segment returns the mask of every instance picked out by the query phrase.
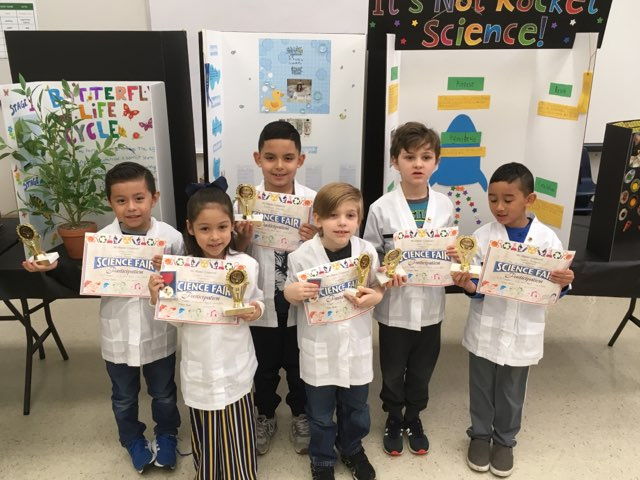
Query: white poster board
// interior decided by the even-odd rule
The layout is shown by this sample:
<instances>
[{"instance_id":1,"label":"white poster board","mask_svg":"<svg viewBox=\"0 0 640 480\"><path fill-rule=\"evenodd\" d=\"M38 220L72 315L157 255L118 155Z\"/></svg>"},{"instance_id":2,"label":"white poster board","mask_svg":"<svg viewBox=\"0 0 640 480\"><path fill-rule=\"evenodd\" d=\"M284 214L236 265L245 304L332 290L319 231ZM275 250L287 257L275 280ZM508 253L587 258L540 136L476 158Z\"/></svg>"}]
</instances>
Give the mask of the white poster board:
<instances>
[{"instance_id":1,"label":"white poster board","mask_svg":"<svg viewBox=\"0 0 640 480\"><path fill-rule=\"evenodd\" d=\"M203 48L206 83L206 130L210 180L224 174L232 192L238 183L258 184L262 179L261 171L255 164L252 154L257 151L259 134L267 123L277 120L288 120L299 130L306 162L296 175L298 181L315 190L332 181L343 181L359 187L362 149L364 81L366 44L364 35L338 34L277 34L204 31Z\"/></svg>"},{"instance_id":2,"label":"white poster board","mask_svg":"<svg viewBox=\"0 0 640 480\"><path fill-rule=\"evenodd\" d=\"M82 119L76 127L76 141L84 145L83 154L90 154L94 149L95 141L104 142L105 138L112 136L115 144L123 144L125 148L116 149L116 156L107 159L110 167L124 161L137 162L148 168L154 174L157 189L161 192L160 200L152 211L153 216L159 220L175 225L175 211L165 90L163 82L112 82L84 81L78 83L80 88L76 103L82 107ZM6 129L3 135L10 147L15 148L15 123L19 118L31 119L35 116L25 99L15 91L20 85L0 85L0 96L4 121ZM11 158L10 165L18 208L24 208L29 201L47 201L47 197L33 191L38 183L38 178L24 172L20 162ZM20 214L21 223L31 223L42 236L42 246L46 251L61 243L56 231L46 231L44 217L30 215L27 211ZM62 82L33 82L26 84L33 88L46 88L42 104L43 111L55 111L55 92L62 92ZM96 222L99 229L113 221L113 213L87 218Z\"/></svg>"},{"instance_id":3,"label":"white poster board","mask_svg":"<svg viewBox=\"0 0 640 480\"><path fill-rule=\"evenodd\" d=\"M420 121L433 128L441 135L455 133L444 141L440 165L431 178L431 186L449 196L454 204L461 233L470 234L479 226L493 220L489 210L486 191L490 177L497 167L508 162L519 162L528 166L536 179L537 202L535 211L541 220L553 228L566 246L569 238L580 158L587 115L575 113L582 90L583 73L592 69L596 52L597 34L578 34L572 50L464 50L402 51L399 108L399 122ZM570 97L550 93L551 84L572 86ZM473 78L473 88L452 86L452 80ZM540 101L548 102L545 116L538 114ZM392 176L387 172L385 181Z\"/></svg>"}]
</instances>

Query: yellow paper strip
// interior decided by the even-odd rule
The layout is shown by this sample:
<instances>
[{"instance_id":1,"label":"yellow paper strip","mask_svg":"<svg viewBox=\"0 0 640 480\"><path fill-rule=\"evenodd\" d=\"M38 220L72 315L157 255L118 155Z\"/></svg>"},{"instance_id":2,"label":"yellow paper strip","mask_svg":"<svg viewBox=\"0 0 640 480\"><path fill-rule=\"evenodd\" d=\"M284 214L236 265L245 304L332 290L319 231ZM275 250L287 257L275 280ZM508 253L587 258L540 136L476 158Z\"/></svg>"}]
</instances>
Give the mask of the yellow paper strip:
<instances>
[{"instance_id":1,"label":"yellow paper strip","mask_svg":"<svg viewBox=\"0 0 640 480\"><path fill-rule=\"evenodd\" d=\"M398 104L399 84L395 83L389 86L388 98L389 96L388 113L389 115L397 112L398 108Z\"/></svg>"},{"instance_id":2,"label":"yellow paper strip","mask_svg":"<svg viewBox=\"0 0 640 480\"><path fill-rule=\"evenodd\" d=\"M489 95L442 95L438 97L438 110L460 110L483 109L489 109L491 96Z\"/></svg>"},{"instance_id":3,"label":"yellow paper strip","mask_svg":"<svg viewBox=\"0 0 640 480\"><path fill-rule=\"evenodd\" d=\"M577 108L578 108L578 113L583 114L587 114L589 104L592 87L593 79L593 72L583 72L583 78L582 89Z\"/></svg>"},{"instance_id":4,"label":"yellow paper strip","mask_svg":"<svg viewBox=\"0 0 640 480\"><path fill-rule=\"evenodd\" d=\"M559 228L562 228L562 220L564 211L564 207L561 205L545 201L537 198L529 210L537 216L539 220L545 224Z\"/></svg>"},{"instance_id":5,"label":"yellow paper strip","mask_svg":"<svg viewBox=\"0 0 640 480\"><path fill-rule=\"evenodd\" d=\"M543 101L539 101L537 115L564 120L570 120L577 121L579 117L577 107L561 104Z\"/></svg>"},{"instance_id":6,"label":"yellow paper strip","mask_svg":"<svg viewBox=\"0 0 640 480\"><path fill-rule=\"evenodd\" d=\"M441 148L441 157L466 157L475 156L486 157L486 147L450 147L448 148Z\"/></svg>"}]
</instances>

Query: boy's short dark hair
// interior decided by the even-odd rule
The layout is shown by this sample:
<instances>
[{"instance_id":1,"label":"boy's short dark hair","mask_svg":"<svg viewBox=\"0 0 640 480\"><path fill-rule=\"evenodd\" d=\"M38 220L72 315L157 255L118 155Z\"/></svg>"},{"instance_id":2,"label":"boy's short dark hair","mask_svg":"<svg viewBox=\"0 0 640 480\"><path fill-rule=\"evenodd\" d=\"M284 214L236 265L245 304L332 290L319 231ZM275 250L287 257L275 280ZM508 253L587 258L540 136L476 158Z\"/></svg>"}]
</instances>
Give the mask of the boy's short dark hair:
<instances>
[{"instance_id":1,"label":"boy's short dark hair","mask_svg":"<svg viewBox=\"0 0 640 480\"><path fill-rule=\"evenodd\" d=\"M429 145L434 151L438 159L440 157L441 149L440 137L434 130L427 127L423 124L418 122L408 122L395 129L392 135L390 151L391 158L398 158L403 148L406 152L413 151L425 145Z\"/></svg>"},{"instance_id":2,"label":"boy's short dark hair","mask_svg":"<svg viewBox=\"0 0 640 480\"><path fill-rule=\"evenodd\" d=\"M512 183L516 181L519 181L521 191L522 191L526 197L534 191L534 180L532 172L524 165L516 162L512 162L499 166L491 177L489 183L502 182Z\"/></svg>"},{"instance_id":3,"label":"boy's short dark hair","mask_svg":"<svg viewBox=\"0 0 640 480\"><path fill-rule=\"evenodd\" d=\"M156 186L154 177L149 169L135 162L123 162L116 165L107 171L105 178L105 187L107 199L110 199L111 193L111 189L114 184L141 179L145 180L148 189L152 195L156 193Z\"/></svg>"},{"instance_id":4,"label":"boy's short dark hair","mask_svg":"<svg viewBox=\"0 0 640 480\"><path fill-rule=\"evenodd\" d=\"M259 137L258 147L258 151L261 151L266 141L274 139L281 139L293 141L299 154L302 149L300 135L298 131L290 122L279 120L267 124L263 129Z\"/></svg>"}]
</instances>

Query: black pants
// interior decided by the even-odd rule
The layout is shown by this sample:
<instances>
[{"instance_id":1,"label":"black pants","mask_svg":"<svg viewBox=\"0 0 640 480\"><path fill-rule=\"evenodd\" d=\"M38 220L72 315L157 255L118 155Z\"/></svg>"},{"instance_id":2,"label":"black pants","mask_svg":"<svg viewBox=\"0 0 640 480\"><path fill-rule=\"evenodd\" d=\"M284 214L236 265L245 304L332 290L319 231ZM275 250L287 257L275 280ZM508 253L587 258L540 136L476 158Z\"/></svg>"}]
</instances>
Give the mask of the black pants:
<instances>
[{"instance_id":1,"label":"black pants","mask_svg":"<svg viewBox=\"0 0 640 480\"><path fill-rule=\"evenodd\" d=\"M287 315L278 313L278 328L262 327L250 327L257 358L258 366L254 378L255 393L254 400L259 413L271 418L275 416L275 411L282 399L277 393L277 389L280 379L280 369L285 368L289 392L286 397L286 402L290 407L293 415L297 416L305 412L306 395L304 383L300 378L299 355L297 340L297 326L287 327Z\"/></svg>"},{"instance_id":2,"label":"black pants","mask_svg":"<svg viewBox=\"0 0 640 480\"><path fill-rule=\"evenodd\" d=\"M398 420L402 420L404 411L404 419L408 420L416 418L422 410L426 409L429 397L428 385L439 356L441 339L441 323L424 327L419 331L411 330L379 324L380 361L383 381L380 396L383 403L383 409Z\"/></svg>"}]
</instances>

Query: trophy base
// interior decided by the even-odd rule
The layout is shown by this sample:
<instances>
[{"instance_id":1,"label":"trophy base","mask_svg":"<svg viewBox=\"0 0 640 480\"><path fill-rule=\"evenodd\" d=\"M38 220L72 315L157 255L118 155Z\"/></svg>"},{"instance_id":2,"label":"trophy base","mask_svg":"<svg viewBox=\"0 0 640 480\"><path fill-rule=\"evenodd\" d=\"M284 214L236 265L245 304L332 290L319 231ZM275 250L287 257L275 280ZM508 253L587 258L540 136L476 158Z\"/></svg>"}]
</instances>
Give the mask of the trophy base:
<instances>
[{"instance_id":1,"label":"trophy base","mask_svg":"<svg viewBox=\"0 0 640 480\"><path fill-rule=\"evenodd\" d=\"M346 294L348 294L354 297L358 297L362 296L362 292L361 292L356 288L348 288L344 290L345 295Z\"/></svg>"},{"instance_id":2,"label":"trophy base","mask_svg":"<svg viewBox=\"0 0 640 480\"><path fill-rule=\"evenodd\" d=\"M388 282L392 280L392 278L388 277L385 272L377 272L376 274L376 278L380 286L385 286ZM401 276L405 276L407 275L403 268L398 266L395 270L395 273L401 275Z\"/></svg>"},{"instance_id":3,"label":"trophy base","mask_svg":"<svg viewBox=\"0 0 640 480\"><path fill-rule=\"evenodd\" d=\"M29 258L29 262L34 262L39 265L47 266L53 263L59 259L59 255L56 251L51 253L44 253L33 256Z\"/></svg>"},{"instance_id":4,"label":"trophy base","mask_svg":"<svg viewBox=\"0 0 640 480\"><path fill-rule=\"evenodd\" d=\"M473 278L479 278L480 274L482 271L482 267L478 265L471 265L469 268L468 272L470 273L472 279ZM462 265L458 263L452 263L450 269L451 272L462 272L467 271L462 269Z\"/></svg>"},{"instance_id":5,"label":"trophy base","mask_svg":"<svg viewBox=\"0 0 640 480\"><path fill-rule=\"evenodd\" d=\"M261 226L263 222L263 215L261 214L254 214L247 216L246 216L242 214L235 214L233 219L237 222L242 222L247 221L251 223L255 226Z\"/></svg>"},{"instance_id":6,"label":"trophy base","mask_svg":"<svg viewBox=\"0 0 640 480\"><path fill-rule=\"evenodd\" d=\"M237 307L232 307L223 309L223 316L232 316L246 314L250 314L255 312L255 307L251 305L247 306Z\"/></svg>"}]
</instances>

